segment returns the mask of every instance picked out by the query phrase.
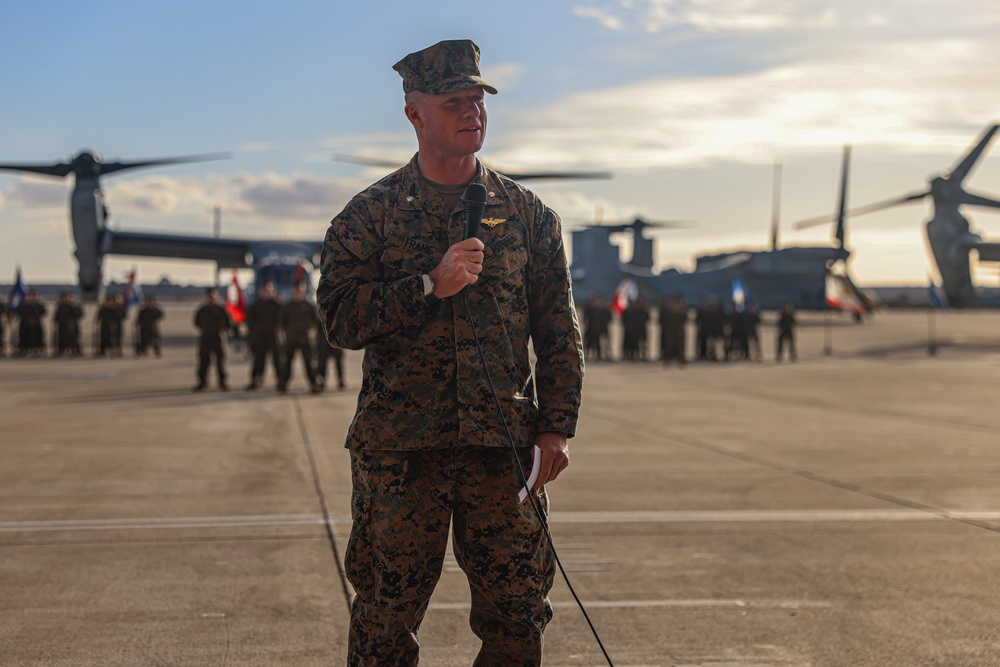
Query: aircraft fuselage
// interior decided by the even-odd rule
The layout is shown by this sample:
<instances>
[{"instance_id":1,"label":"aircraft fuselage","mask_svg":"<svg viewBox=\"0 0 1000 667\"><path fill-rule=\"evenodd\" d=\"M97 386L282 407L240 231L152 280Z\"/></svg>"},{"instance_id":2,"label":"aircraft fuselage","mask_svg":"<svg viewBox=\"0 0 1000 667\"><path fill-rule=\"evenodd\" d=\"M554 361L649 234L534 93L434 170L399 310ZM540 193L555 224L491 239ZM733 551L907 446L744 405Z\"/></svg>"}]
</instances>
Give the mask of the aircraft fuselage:
<instances>
[{"instance_id":1,"label":"aircraft fuselage","mask_svg":"<svg viewBox=\"0 0 1000 667\"><path fill-rule=\"evenodd\" d=\"M738 279L760 309L779 309L786 303L791 303L799 310L826 310L826 272L837 262L846 261L850 254L847 250L830 247L791 247L767 251L742 251L697 257L696 271L688 273L672 270L637 279L638 285L647 287L647 291L661 297L681 296L689 303L695 303L708 296L727 304L733 291L733 282Z\"/></svg>"}]
</instances>

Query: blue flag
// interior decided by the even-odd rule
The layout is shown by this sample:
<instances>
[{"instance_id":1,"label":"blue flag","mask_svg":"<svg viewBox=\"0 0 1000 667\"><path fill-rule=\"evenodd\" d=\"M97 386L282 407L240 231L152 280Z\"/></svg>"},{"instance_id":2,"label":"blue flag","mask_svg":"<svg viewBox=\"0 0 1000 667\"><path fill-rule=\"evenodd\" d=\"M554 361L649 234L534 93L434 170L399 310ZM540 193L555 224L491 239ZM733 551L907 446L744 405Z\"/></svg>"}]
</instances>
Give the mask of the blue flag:
<instances>
[{"instance_id":1,"label":"blue flag","mask_svg":"<svg viewBox=\"0 0 1000 667\"><path fill-rule=\"evenodd\" d=\"M141 286L136 280L136 273L134 268L129 275L129 279L124 289L124 296L123 300L126 313L134 306L138 306L141 302L143 298Z\"/></svg>"},{"instance_id":2,"label":"blue flag","mask_svg":"<svg viewBox=\"0 0 1000 667\"><path fill-rule=\"evenodd\" d=\"M9 313L13 315L18 313L21 306L24 301L27 290L22 278L20 266L17 266L15 283L12 287L9 296Z\"/></svg>"},{"instance_id":3,"label":"blue flag","mask_svg":"<svg viewBox=\"0 0 1000 667\"><path fill-rule=\"evenodd\" d=\"M736 312L742 313L747 305L752 302L749 292L740 278L734 278L732 281L731 291L732 299Z\"/></svg>"},{"instance_id":4,"label":"blue flag","mask_svg":"<svg viewBox=\"0 0 1000 667\"><path fill-rule=\"evenodd\" d=\"M932 279L929 287L928 298L930 306L934 308L942 309L947 307L947 298L943 291L942 287L936 284Z\"/></svg>"}]
</instances>

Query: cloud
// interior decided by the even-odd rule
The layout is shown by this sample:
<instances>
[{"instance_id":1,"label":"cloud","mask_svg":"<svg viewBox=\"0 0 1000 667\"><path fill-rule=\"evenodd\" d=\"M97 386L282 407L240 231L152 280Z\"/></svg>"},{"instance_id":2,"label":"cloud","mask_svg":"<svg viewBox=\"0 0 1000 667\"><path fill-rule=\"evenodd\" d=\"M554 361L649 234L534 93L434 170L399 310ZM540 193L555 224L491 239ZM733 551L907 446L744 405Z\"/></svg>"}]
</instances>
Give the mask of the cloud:
<instances>
[{"instance_id":1,"label":"cloud","mask_svg":"<svg viewBox=\"0 0 1000 667\"><path fill-rule=\"evenodd\" d=\"M7 198L12 206L23 207L32 211L50 213L54 208L66 208L69 189L65 182L52 180L43 180L32 177L25 177L16 182L8 188Z\"/></svg>"},{"instance_id":2,"label":"cloud","mask_svg":"<svg viewBox=\"0 0 1000 667\"><path fill-rule=\"evenodd\" d=\"M576 15L585 18L591 18L597 20L601 25L607 29L615 31L621 31L626 27L623 19L613 15L612 11L607 9L594 6L575 6L572 11Z\"/></svg>"},{"instance_id":3,"label":"cloud","mask_svg":"<svg viewBox=\"0 0 1000 667\"><path fill-rule=\"evenodd\" d=\"M140 215L152 213L169 213L175 211L179 200L185 196L186 192L191 186L182 180L164 176L150 176L141 179L118 181L107 187L107 205L116 213L123 213L133 215Z\"/></svg>"},{"instance_id":4,"label":"cloud","mask_svg":"<svg viewBox=\"0 0 1000 667\"><path fill-rule=\"evenodd\" d=\"M749 34L780 31L853 30L878 29L893 34L914 34L932 30L934 34L958 34L970 29L981 29L1000 20L1000 9L993 3L965 0L943 3L930 0L881 0L875 9L869 0L696 0L652 0L622 1L593 0L573 7L574 15L593 19L606 29L618 32L634 31L652 33L689 29L708 34Z\"/></svg>"},{"instance_id":5,"label":"cloud","mask_svg":"<svg viewBox=\"0 0 1000 667\"><path fill-rule=\"evenodd\" d=\"M647 0L636 2L594 2L574 7L573 11L577 16L593 19L607 29L615 31L637 30L652 33L687 27L708 33L760 32L781 29L801 28L830 25L836 21L837 13L825 3L790 0Z\"/></svg>"},{"instance_id":6,"label":"cloud","mask_svg":"<svg viewBox=\"0 0 1000 667\"><path fill-rule=\"evenodd\" d=\"M502 92L516 88L524 69L522 65L514 63L507 63L489 67L485 67L482 73L485 80Z\"/></svg>"},{"instance_id":7,"label":"cloud","mask_svg":"<svg viewBox=\"0 0 1000 667\"><path fill-rule=\"evenodd\" d=\"M339 211L356 192L358 188L343 185L336 181L305 174L286 175L269 172L264 174L240 176L234 183L238 199L247 206L253 215L258 216L297 220L328 220Z\"/></svg>"},{"instance_id":8,"label":"cloud","mask_svg":"<svg viewBox=\"0 0 1000 667\"><path fill-rule=\"evenodd\" d=\"M317 225L324 226L362 186L359 182L301 174L286 175L267 172L263 173L212 174L200 177L176 177L156 175L104 183L106 205L110 212L109 224L118 229L166 229L180 233L208 231L213 208L221 206L227 233L234 235L252 234L264 230L272 236L304 229L314 234ZM68 189L66 184L24 178L7 189L4 218L27 217L58 221L59 233L65 233L68 210Z\"/></svg>"},{"instance_id":9,"label":"cloud","mask_svg":"<svg viewBox=\"0 0 1000 667\"><path fill-rule=\"evenodd\" d=\"M1000 90L982 84L995 78L994 64L1000 57L997 42L954 39L876 44L842 53L739 74L691 77L659 77L621 87L577 93L547 108L530 110L507 125L523 127L494 138L492 159L509 168L546 165L591 165L615 170L642 169L682 165L702 165L721 160L766 163L781 155L837 151L844 143L883 146L892 151L954 154L954 146L967 144L971 134L993 119L1000 104Z\"/></svg>"}]
</instances>

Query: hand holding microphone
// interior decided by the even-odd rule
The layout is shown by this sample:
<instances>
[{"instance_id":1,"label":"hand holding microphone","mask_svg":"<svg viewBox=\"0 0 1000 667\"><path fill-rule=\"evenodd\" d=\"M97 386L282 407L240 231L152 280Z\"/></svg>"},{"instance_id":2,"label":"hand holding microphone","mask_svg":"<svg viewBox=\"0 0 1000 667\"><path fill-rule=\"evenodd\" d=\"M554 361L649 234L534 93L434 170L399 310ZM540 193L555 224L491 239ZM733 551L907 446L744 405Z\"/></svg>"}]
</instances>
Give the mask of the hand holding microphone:
<instances>
[{"instance_id":1,"label":"hand holding microphone","mask_svg":"<svg viewBox=\"0 0 1000 667\"><path fill-rule=\"evenodd\" d=\"M480 183L471 183L466 190L463 201L465 212L464 240L451 246L446 252L435 269L429 273L434 285L434 296L442 298L455 295L468 285L477 282L484 258L484 244L477 237L486 200L486 188Z\"/></svg>"}]
</instances>

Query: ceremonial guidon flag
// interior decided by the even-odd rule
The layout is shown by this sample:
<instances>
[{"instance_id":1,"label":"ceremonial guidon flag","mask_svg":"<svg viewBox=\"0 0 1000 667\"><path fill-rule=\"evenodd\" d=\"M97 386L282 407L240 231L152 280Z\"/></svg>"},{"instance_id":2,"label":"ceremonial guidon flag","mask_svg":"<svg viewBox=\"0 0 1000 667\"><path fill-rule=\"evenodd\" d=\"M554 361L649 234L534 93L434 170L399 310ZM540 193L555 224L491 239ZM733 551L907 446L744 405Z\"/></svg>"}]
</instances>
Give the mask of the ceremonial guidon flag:
<instances>
[{"instance_id":1,"label":"ceremonial guidon flag","mask_svg":"<svg viewBox=\"0 0 1000 667\"><path fill-rule=\"evenodd\" d=\"M136 272L134 268L130 273L128 280L124 288L123 298L124 308L127 313L133 306L137 306L142 302L143 296L141 286L136 280Z\"/></svg>"},{"instance_id":2,"label":"ceremonial guidon flag","mask_svg":"<svg viewBox=\"0 0 1000 667\"><path fill-rule=\"evenodd\" d=\"M246 318L247 304L245 293L240 286L236 271L234 268L231 283L227 290L225 305L225 309L235 324L240 324L244 322Z\"/></svg>"},{"instance_id":3,"label":"ceremonial guidon flag","mask_svg":"<svg viewBox=\"0 0 1000 667\"><path fill-rule=\"evenodd\" d=\"M734 307L736 311L742 313L747 305L752 302L749 291L745 286L741 278L733 278L732 283L731 294Z\"/></svg>"},{"instance_id":4,"label":"ceremonial guidon flag","mask_svg":"<svg viewBox=\"0 0 1000 667\"><path fill-rule=\"evenodd\" d=\"M15 282L10 291L8 300L9 306L9 313L12 315L17 314L21 306L24 301L27 289L22 279L21 269L19 265L16 270Z\"/></svg>"},{"instance_id":5,"label":"ceremonial guidon flag","mask_svg":"<svg viewBox=\"0 0 1000 667\"><path fill-rule=\"evenodd\" d=\"M612 301L612 309L620 316L626 309L630 302L638 299L638 289L636 283L630 279L626 279L621 282L614 295Z\"/></svg>"},{"instance_id":6,"label":"ceremonial guidon flag","mask_svg":"<svg viewBox=\"0 0 1000 667\"><path fill-rule=\"evenodd\" d=\"M932 278L930 281L928 296L928 300L931 307L939 309L943 309L947 307L947 298L941 286L936 284Z\"/></svg>"}]
</instances>

